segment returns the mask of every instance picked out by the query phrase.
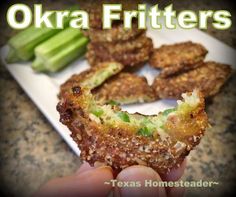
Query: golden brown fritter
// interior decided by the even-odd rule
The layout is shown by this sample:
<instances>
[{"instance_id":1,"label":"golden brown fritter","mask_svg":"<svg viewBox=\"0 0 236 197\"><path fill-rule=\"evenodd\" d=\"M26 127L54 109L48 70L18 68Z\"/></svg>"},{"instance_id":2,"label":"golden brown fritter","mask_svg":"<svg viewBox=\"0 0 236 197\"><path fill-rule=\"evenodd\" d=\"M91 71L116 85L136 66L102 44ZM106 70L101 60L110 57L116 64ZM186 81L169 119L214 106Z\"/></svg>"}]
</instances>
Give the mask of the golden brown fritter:
<instances>
[{"instance_id":1,"label":"golden brown fritter","mask_svg":"<svg viewBox=\"0 0 236 197\"><path fill-rule=\"evenodd\" d=\"M132 24L132 28L128 29L124 29L123 27L123 23L121 22L114 24L113 25L111 29L99 29L91 28L84 34L90 38L91 42L113 42L124 41L135 38L137 36L146 31L142 29L138 29L138 24L137 20L134 20Z\"/></svg>"},{"instance_id":2,"label":"golden brown fritter","mask_svg":"<svg viewBox=\"0 0 236 197\"><path fill-rule=\"evenodd\" d=\"M61 85L59 98L62 98L70 90L71 86L79 85L83 85L87 82L86 86L88 86L93 89L93 93L98 101L99 100L104 103L112 101L116 102L118 104L126 104L142 102L150 102L155 100L155 95L153 89L149 86L145 77L138 76L134 74L128 73L121 73L117 75L114 74L120 72L123 67L121 64L117 69L113 69L112 72L108 71L107 65L111 62L104 62L106 63L101 63L96 66L91 68L84 71L79 74L75 74L70 77L65 83ZM112 75L115 75L115 76L110 79L107 78ZM107 79L109 79L105 83L101 83Z\"/></svg>"},{"instance_id":3,"label":"golden brown fritter","mask_svg":"<svg viewBox=\"0 0 236 197\"><path fill-rule=\"evenodd\" d=\"M123 72L109 79L103 84L97 88L92 92L94 95L96 100L100 100L104 103L109 103L109 101L114 101L115 103L124 104L148 102L154 101L155 97L153 89L149 86L145 77L136 75L134 74Z\"/></svg>"},{"instance_id":4,"label":"golden brown fritter","mask_svg":"<svg viewBox=\"0 0 236 197\"><path fill-rule=\"evenodd\" d=\"M174 109L164 111L156 116L146 116L138 114L129 114L126 112L121 112L119 108L109 105L102 105L96 102L88 89L83 87L77 86L71 86L70 94L65 94L57 106L57 109L60 114L60 121L68 127L72 133L71 135L81 151L81 159L86 161L93 165L97 162L103 163L110 166L114 169L120 170L132 165L143 165L151 167L159 173L164 174L170 171L170 169L179 165L189 153L192 148L198 144L208 125L207 115L204 111L204 100L200 92L196 91L183 95L184 99L178 102L178 106Z\"/></svg>"},{"instance_id":5,"label":"golden brown fritter","mask_svg":"<svg viewBox=\"0 0 236 197\"><path fill-rule=\"evenodd\" d=\"M180 98L181 94L185 92L191 91L196 88L200 90L204 95L206 97L213 96L218 92L225 82L229 77L232 71L231 67L229 65L217 63L212 61L210 61L201 64L201 65L193 70L188 71L172 77L164 78L157 76L152 86L156 94L160 98Z\"/></svg>"},{"instance_id":6,"label":"golden brown fritter","mask_svg":"<svg viewBox=\"0 0 236 197\"><path fill-rule=\"evenodd\" d=\"M96 51L100 51L111 54L122 54L130 52L141 49L143 46L152 45L152 40L143 33L144 34L139 35L139 36L129 40L130 41L123 41L111 43L112 42L97 43L90 43L91 47L88 47Z\"/></svg>"},{"instance_id":7,"label":"golden brown fritter","mask_svg":"<svg viewBox=\"0 0 236 197\"><path fill-rule=\"evenodd\" d=\"M72 86L76 86L77 85L82 86L80 85L85 85L89 88L92 89L102 84L105 80L114 75L118 73L123 69L123 65L119 63L115 62L105 62L97 64L97 66L93 67L82 72L81 73L72 75L65 83L61 85L60 90L59 98L61 98L65 96L66 93L67 95L69 90L70 91Z\"/></svg>"},{"instance_id":8,"label":"golden brown fritter","mask_svg":"<svg viewBox=\"0 0 236 197\"><path fill-rule=\"evenodd\" d=\"M114 74L121 69L120 64L113 62L107 63L100 69L94 70L93 75L87 78L81 83L67 83L61 86L66 87L66 91L62 88L60 101L57 106L57 109L60 114L60 121L70 129L71 135L81 151L81 159L86 161L93 165L97 162L111 166L113 169L120 170L132 165L143 165L151 167L159 173L164 174L170 171L170 169L179 165L189 153L200 141L208 124L207 116L204 110L204 99L202 95L199 91L195 90L191 93L183 94L183 100L178 102L176 108L166 110L156 115L147 116L136 113L132 114L122 111L118 106L108 105L104 105L95 99L90 90L95 85L101 84L104 80ZM108 75L101 74L101 70ZM101 81L97 82L98 78Z\"/></svg>"},{"instance_id":9,"label":"golden brown fritter","mask_svg":"<svg viewBox=\"0 0 236 197\"><path fill-rule=\"evenodd\" d=\"M91 65L89 66L95 67L97 64L102 63L106 61L107 61L109 60L104 60L104 58L100 58L96 56L95 52L92 49L91 51L87 51L86 56L87 59L89 64ZM133 69L137 70L135 69L142 67L146 62L147 61L142 62L138 62L137 60L136 64L132 64L132 67L127 67L130 65L126 65L125 68L125 70L129 71L133 71ZM113 61L114 61L114 58L109 58Z\"/></svg>"},{"instance_id":10,"label":"golden brown fritter","mask_svg":"<svg viewBox=\"0 0 236 197\"><path fill-rule=\"evenodd\" d=\"M152 52L153 48L152 40L148 38L142 47L143 48L135 48L132 50L128 50L127 52L123 49L119 52L115 53L111 53L107 50L106 49L102 50L95 45L90 43L88 46L86 56L89 63L92 66L96 65L98 62L111 61L115 61L119 62L125 66L135 66L145 62L149 59L150 53ZM115 51L118 47L114 49Z\"/></svg>"},{"instance_id":11,"label":"golden brown fritter","mask_svg":"<svg viewBox=\"0 0 236 197\"><path fill-rule=\"evenodd\" d=\"M149 62L151 66L162 69L160 75L161 77L165 77L184 71L195 68L196 67L203 62L204 59L208 51L201 44L195 43L188 41L190 42L176 43L178 44L168 45L163 45L159 48L155 49L150 58Z\"/></svg>"}]
</instances>

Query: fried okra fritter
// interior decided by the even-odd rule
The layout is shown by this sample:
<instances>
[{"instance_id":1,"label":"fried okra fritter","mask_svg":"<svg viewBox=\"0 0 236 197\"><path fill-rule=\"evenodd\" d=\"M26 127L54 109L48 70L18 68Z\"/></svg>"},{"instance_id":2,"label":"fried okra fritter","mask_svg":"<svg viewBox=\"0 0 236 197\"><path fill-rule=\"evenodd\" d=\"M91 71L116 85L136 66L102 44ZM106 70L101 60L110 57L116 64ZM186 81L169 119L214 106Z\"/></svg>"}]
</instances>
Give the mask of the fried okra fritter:
<instances>
[{"instance_id":1,"label":"fried okra fritter","mask_svg":"<svg viewBox=\"0 0 236 197\"><path fill-rule=\"evenodd\" d=\"M101 51L111 54L122 54L130 52L141 49L142 47L147 45L152 47L152 40L143 33L135 38L136 39L131 39L128 41L110 42L96 43L90 43L91 46L89 48L93 49L91 50Z\"/></svg>"},{"instance_id":2,"label":"fried okra fritter","mask_svg":"<svg viewBox=\"0 0 236 197\"><path fill-rule=\"evenodd\" d=\"M105 106L95 99L90 90L90 86L91 82L84 82L84 85L79 85L76 83L72 83L66 94L61 94L61 99L56 108L60 114L60 121L70 129L72 133L71 135L81 151L81 159L87 161L92 165L96 162L100 162L110 166L115 169L120 170L129 166L138 164L148 166L154 169L161 174L167 173L170 169L179 165L189 153L192 148L198 144L208 125L207 115L204 110L204 99L200 92L196 90L191 93L183 94L183 101L178 101L178 105L175 108L166 110L164 112L151 116L147 116L136 113L132 114L122 111L119 107L107 104ZM116 63L111 63L107 63L107 69L111 64L115 71L119 69L120 65L115 69ZM104 78L98 82L103 83Z\"/></svg>"},{"instance_id":3,"label":"fried okra fritter","mask_svg":"<svg viewBox=\"0 0 236 197\"><path fill-rule=\"evenodd\" d=\"M142 65L147 62L152 51L153 47L151 39L146 37L146 30L138 28L138 21L136 18L132 18L131 25L131 29L124 28L123 16L118 20L114 20L111 25L112 27L111 29L107 29L101 28L102 12L102 4L104 4L104 0L95 5L91 7L92 3L85 2L85 6L81 6L89 13L92 26L88 30L83 32L91 41L87 49L86 57L90 65L94 66L101 62L112 61L116 61L121 63L126 66L130 66L135 67ZM136 10L138 7L139 0L129 0L127 1L121 0L114 3L122 3L122 10ZM110 4L115 1L105 1Z\"/></svg>"},{"instance_id":4,"label":"fried okra fritter","mask_svg":"<svg viewBox=\"0 0 236 197\"><path fill-rule=\"evenodd\" d=\"M73 86L85 86L91 89L93 89L102 84L105 80L114 75L118 73L123 69L123 65L119 63L115 62L106 62L98 64L96 67L93 67L84 71L79 74L75 74L70 77L65 83L61 85L60 90L59 98L61 98L70 91L72 85Z\"/></svg>"},{"instance_id":5,"label":"fried okra fritter","mask_svg":"<svg viewBox=\"0 0 236 197\"><path fill-rule=\"evenodd\" d=\"M121 72L121 73L109 79L103 84L97 88L93 91L92 92L94 95L96 100L100 100L104 103L114 102L120 104L141 103L146 102L150 102L155 100L155 95L153 89L149 86L145 77L129 73Z\"/></svg>"},{"instance_id":6,"label":"fried okra fritter","mask_svg":"<svg viewBox=\"0 0 236 197\"><path fill-rule=\"evenodd\" d=\"M88 50L86 56L89 63L93 66L97 65L98 62L115 61L119 62L125 66L136 66L146 62L149 58L151 52L152 52L153 48L153 44L151 39L147 38L146 37L144 43L142 39L138 40L141 42L140 43L139 45L136 41L136 44L135 41L127 43L123 43L124 46L122 46L122 42L114 44L114 49L110 51L110 47L106 48L101 45L102 46L97 46L96 44L90 43L88 46ZM127 46L127 51L125 51L125 46ZM143 45L140 49L140 44L144 44Z\"/></svg>"},{"instance_id":7,"label":"fried okra fritter","mask_svg":"<svg viewBox=\"0 0 236 197\"><path fill-rule=\"evenodd\" d=\"M138 29L138 24L136 20L135 20L132 25L132 28L128 29L124 29L123 24L123 23L114 24L111 29L101 29L91 28L84 34L86 35L90 38L91 42L95 42L99 43L104 42L113 42L124 41L135 38L137 36L146 31L142 29Z\"/></svg>"},{"instance_id":8,"label":"fried okra fritter","mask_svg":"<svg viewBox=\"0 0 236 197\"><path fill-rule=\"evenodd\" d=\"M90 88L96 99L104 103L112 102L116 104L125 104L146 102L150 102L155 100L155 95L153 89L149 86L145 77L138 76L134 74L128 73L123 73L117 74L123 69L123 65L117 63L111 64L113 63L101 63L96 66L82 72L83 73L73 75L61 86L61 90L58 98L64 97L62 96L70 91L70 87L74 85L85 86ZM103 84L102 82L106 79L106 80ZM109 67L106 66L109 65Z\"/></svg>"},{"instance_id":9,"label":"fried okra fritter","mask_svg":"<svg viewBox=\"0 0 236 197\"><path fill-rule=\"evenodd\" d=\"M154 49L149 61L150 65L161 70L160 76L165 77L184 71L197 67L198 65L202 63L208 51L207 51L205 47L200 44L191 42L189 41L190 42L185 42L169 45L162 45L160 48Z\"/></svg>"},{"instance_id":10,"label":"fried okra fritter","mask_svg":"<svg viewBox=\"0 0 236 197\"><path fill-rule=\"evenodd\" d=\"M140 65L143 64L148 61L150 53L152 49L152 46L147 45L140 49L141 50L136 50L125 53L119 54L118 53L113 55L114 54L106 53L102 52L104 51L97 51L92 48L92 45L88 45L88 50L86 54L86 57L88 61L91 66L96 66L98 63L102 62L113 61L119 62L125 66L128 66L135 67Z\"/></svg>"},{"instance_id":11,"label":"fried okra fritter","mask_svg":"<svg viewBox=\"0 0 236 197\"><path fill-rule=\"evenodd\" d=\"M200 66L194 69L181 74L166 78L162 78L157 76L152 85L157 97L164 99L165 98L174 98L179 99L184 91L185 92L191 91L196 88L200 90L206 98L207 97L212 96L216 94L220 89L229 77L232 71L231 67L228 65L218 63L211 61L200 64Z\"/></svg>"}]
</instances>

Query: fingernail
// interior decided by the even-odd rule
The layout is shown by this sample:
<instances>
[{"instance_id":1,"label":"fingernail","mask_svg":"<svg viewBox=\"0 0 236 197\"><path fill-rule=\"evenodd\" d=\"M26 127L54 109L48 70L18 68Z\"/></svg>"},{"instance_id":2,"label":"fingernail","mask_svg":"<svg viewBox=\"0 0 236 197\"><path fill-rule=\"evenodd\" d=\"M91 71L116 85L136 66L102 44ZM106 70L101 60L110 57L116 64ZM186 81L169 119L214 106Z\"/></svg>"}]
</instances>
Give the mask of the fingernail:
<instances>
[{"instance_id":1,"label":"fingernail","mask_svg":"<svg viewBox=\"0 0 236 197\"><path fill-rule=\"evenodd\" d=\"M103 169L107 170L112 171L112 168L109 166L101 166L96 168L97 170L102 169Z\"/></svg>"},{"instance_id":2,"label":"fingernail","mask_svg":"<svg viewBox=\"0 0 236 197\"><path fill-rule=\"evenodd\" d=\"M164 188L155 187L145 186L145 182L150 180L161 181L161 179L159 175L152 169L148 167L140 166L132 166L125 169L117 176L117 180L122 182L125 183L131 183L136 182L135 187L127 187L127 186L119 188L119 192L122 197L126 197L127 196L131 197L146 196L166 196Z\"/></svg>"},{"instance_id":3,"label":"fingernail","mask_svg":"<svg viewBox=\"0 0 236 197\"><path fill-rule=\"evenodd\" d=\"M80 174L87 171L95 169L95 167L90 166L90 164L86 162L84 162L76 172L76 174Z\"/></svg>"},{"instance_id":4,"label":"fingernail","mask_svg":"<svg viewBox=\"0 0 236 197\"><path fill-rule=\"evenodd\" d=\"M186 167L186 158L178 168L174 168L170 170L170 172L164 175L162 175L162 180L169 181L176 181L180 179L183 175Z\"/></svg>"},{"instance_id":5,"label":"fingernail","mask_svg":"<svg viewBox=\"0 0 236 197\"><path fill-rule=\"evenodd\" d=\"M106 166L106 163L97 161L94 163L95 168L96 167Z\"/></svg>"}]
</instances>

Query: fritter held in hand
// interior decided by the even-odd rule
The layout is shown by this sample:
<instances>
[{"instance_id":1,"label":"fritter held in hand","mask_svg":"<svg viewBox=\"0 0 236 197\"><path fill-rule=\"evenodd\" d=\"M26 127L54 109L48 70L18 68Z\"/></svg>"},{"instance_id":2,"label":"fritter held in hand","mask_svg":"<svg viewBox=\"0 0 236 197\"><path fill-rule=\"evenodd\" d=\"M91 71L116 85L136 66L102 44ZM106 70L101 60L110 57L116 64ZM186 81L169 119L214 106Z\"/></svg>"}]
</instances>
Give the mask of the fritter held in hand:
<instances>
[{"instance_id":1,"label":"fritter held in hand","mask_svg":"<svg viewBox=\"0 0 236 197\"><path fill-rule=\"evenodd\" d=\"M86 85L80 86L76 84L71 84L71 88L66 94L62 94L61 99L56 108L60 114L60 121L64 124L71 130L73 139L76 141L81 151L81 159L87 161L92 165L96 162L101 162L115 169L120 170L129 166L138 164L151 167L161 174L165 174L172 168L179 165L189 153L191 149L199 143L208 125L207 115L204 111L204 100L200 92L195 90L191 93L183 94L183 100L178 102L178 107L167 110L155 116L147 116L139 114L130 114L121 110L118 106L104 105L95 100L88 87ZM112 63L113 67L116 64Z\"/></svg>"},{"instance_id":2,"label":"fritter held in hand","mask_svg":"<svg viewBox=\"0 0 236 197\"><path fill-rule=\"evenodd\" d=\"M232 71L231 66L210 61L201 64L200 66L195 69L172 77L166 78L162 78L157 76L152 86L158 98L176 98L176 99L180 98L182 93L185 92L191 91L196 88L200 90L204 95L206 97L213 96L218 92L225 82L229 77Z\"/></svg>"},{"instance_id":3,"label":"fritter held in hand","mask_svg":"<svg viewBox=\"0 0 236 197\"><path fill-rule=\"evenodd\" d=\"M109 79L103 84L97 88L92 91L95 96L95 99L98 100L102 101L104 103L115 102L113 103L124 104L137 103L150 102L155 100L155 95L153 89L149 86L145 77L136 75L135 74L127 73L123 72Z\"/></svg>"},{"instance_id":4,"label":"fritter held in hand","mask_svg":"<svg viewBox=\"0 0 236 197\"><path fill-rule=\"evenodd\" d=\"M150 58L149 62L153 67L162 69L160 75L161 77L165 77L184 71L197 67L198 65L202 63L208 51L200 44L195 43L191 42L182 42L184 43L179 43L171 45L164 45L159 48L155 49Z\"/></svg>"}]
</instances>

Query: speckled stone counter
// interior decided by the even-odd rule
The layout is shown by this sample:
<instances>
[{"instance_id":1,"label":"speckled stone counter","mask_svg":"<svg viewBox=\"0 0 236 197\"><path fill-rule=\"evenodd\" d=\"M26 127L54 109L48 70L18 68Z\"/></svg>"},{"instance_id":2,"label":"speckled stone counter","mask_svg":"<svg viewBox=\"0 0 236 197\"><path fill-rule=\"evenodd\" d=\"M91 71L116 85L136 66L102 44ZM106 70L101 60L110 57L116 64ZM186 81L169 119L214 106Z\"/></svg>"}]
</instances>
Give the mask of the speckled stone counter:
<instances>
[{"instance_id":1,"label":"speckled stone counter","mask_svg":"<svg viewBox=\"0 0 236 197\"><path fill-rule=\"evenodd\" d=\"M41 185L51 178L70 174L76 170L80 164L80 160L69 148L49 123L2 65L0 65L0 124L1 128L0 137L0 187L10 196L27 196L32 194ZM219 196L228 194L233 186L235 187L236 179L235 171L236 167L236 87L236 76L234 75L224 87L221 92L210 101L208 101L207 110L212 127L207 131L205 136L198 147L189 155L188 159L187 168L182 180L210 180L219 182L219 184L213 188L202 188L187 190L187 196L202 194L213 194L212 191L216 192ZM236 13L227 1L211 1L183 1L174 3L174 8L179 10L188 9L196 10L201 9L227 9L231 11L234 22ZM236 29L234 25L230 30L224 31L217 31L210 27L206 32L235 48L236 48ZM1 27L0 44L4 45L9 37L13 32L6 24L4 20L4 10L1 14ZM48 1L44 5L45 8L62 8L64 3L72 5L74 1ZM6 10L9 5L5 5L2 9ZM165 5L169 5L170 1L165 1ZM157 3L157 0L152 2Z\"/></svg>"}]
</instances>

